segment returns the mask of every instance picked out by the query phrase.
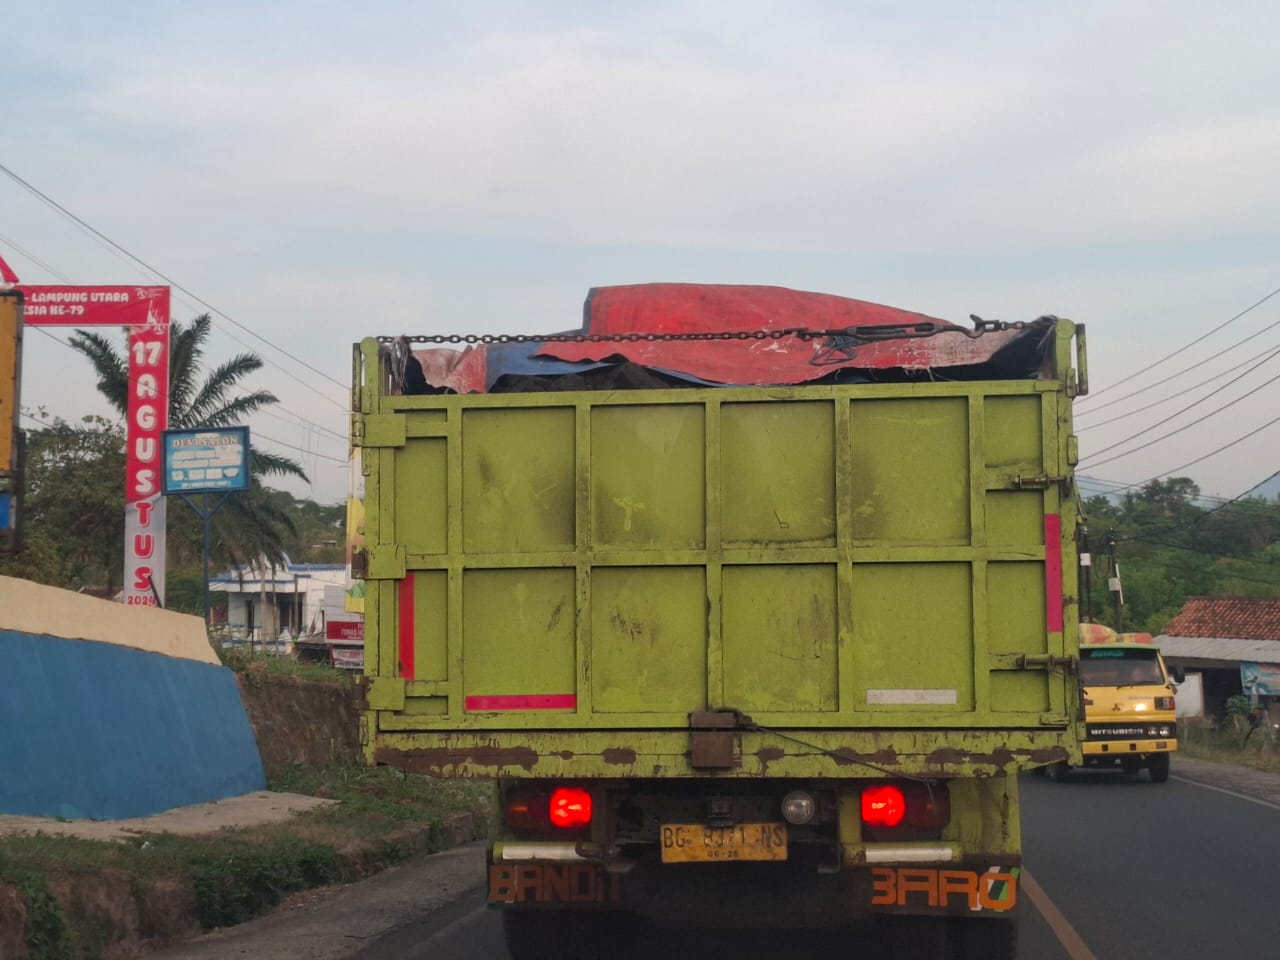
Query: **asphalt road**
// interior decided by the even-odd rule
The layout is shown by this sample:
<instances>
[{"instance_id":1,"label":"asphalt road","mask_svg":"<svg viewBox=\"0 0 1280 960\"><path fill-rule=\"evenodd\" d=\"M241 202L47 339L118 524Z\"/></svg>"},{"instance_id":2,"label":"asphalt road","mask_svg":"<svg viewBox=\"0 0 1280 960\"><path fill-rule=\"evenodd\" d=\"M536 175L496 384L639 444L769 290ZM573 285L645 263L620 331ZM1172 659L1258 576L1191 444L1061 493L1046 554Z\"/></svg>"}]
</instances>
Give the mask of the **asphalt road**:
<instances>
[{"instance_id":1,"label":"asphalt road","mask_svg":"<svg viewBox=\"0 0 1280 960\"><path fill-rule=\"evenodd\" d=\"M1055 907L1097 960L1200 960L1227 954L1240 957L1280 957L1280 907L1276 894L1276 866L1280 861L1280 805L1236 792L1229 782L1199 784L1176 775L1174 779L1161 785L1110 774L1077 774L1070 782L1057 784L1033 776L1024 779L1024 862ZM1071 953L1040 936L1047 924L1033 923L1025 940L1026 960L1081 960L1091 953Z\"/></svg>"},{"instance_id":2,"label":"asphalt road","mask_svg":"<svg viewBox=\"0 0 1280 960\"><path fill-rule=\"evenodd\" d=\"M1223 953L1244 957L1280 957L1280 907L1275 892L1275 867L1280 861L1280 778L1185 760L1166 784L1108 774L1081 774L1065 784L1030 775L1023 779L1024 866L1021 960L1213 960ZM505 960L499 916L485 908L478 882L482 872L482 848L473 845L409 864L333 894L320 895L248 925L155 955L166 960L268 960ZM804 937L655 934L616 953L617 959L732 956L737 960L795 960L874 957L874 946L857 933L841 932Z\"/></svg>"}]
</instances>

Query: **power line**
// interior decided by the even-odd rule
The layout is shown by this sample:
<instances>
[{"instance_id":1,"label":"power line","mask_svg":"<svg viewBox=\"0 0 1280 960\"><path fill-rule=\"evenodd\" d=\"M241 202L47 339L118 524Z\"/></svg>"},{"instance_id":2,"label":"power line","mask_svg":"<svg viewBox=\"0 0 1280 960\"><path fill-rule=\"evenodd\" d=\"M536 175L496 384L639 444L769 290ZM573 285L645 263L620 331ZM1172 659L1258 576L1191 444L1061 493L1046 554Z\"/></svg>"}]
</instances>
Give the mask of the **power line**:
<instances>
[{"instance_id":1,"label":"power line","mask_svg":"<svg viewBox=\"0 0 1280 960\"><path fill-rule=\"evenodd\" d=\"M1079 487L1094 486L1101 488L1095 495L1107 496L1123 492L1135 486L1123 481L1105 479L1084 474L1079 474L1075 477ZM1222 504L1238 498L1232 498L1202 493L1198 493L1192 502L1204 502ZM1262 484L1257 484L1239 497L1244 496Z\"/></svg>"},{"instance_id":2,"label":"power line","mask_svg":"<svg viewBox=\"0 0 1280 960\"><path fill-rule=\"evenodd\" d=\"M1280 379L1280 373L1253 389L1181 427L1153 440L1112 457L1096 461L1095 466L1128 456L1178 434L1224 411ZM1150 432L1158 427L1175 419L1233 384L1234 381L1217 388L1205 396L1152 425L1104 448L1087 457L1083 458L1082 462L1093 461L1100 454L1121 446ZM1246 376L1270 361L1270 356L1260 361L1242 376Z\"/></svg>"},{"instance_id":3,"label":"power line","mask_svg":"<svg viewBox=\"0 0 1280 960\"><path fill-rule=\"evenodd\" d=\"M346 465L350 461L345 458L340 458L331 456L288 443L265 435L258 431L253 431L252 436L254 439L261 438L277 444L281 446L296 450L308 455L317 457Z\"/></svg>"},{"instance_id":4,"label":"power line","mask_svg":"<svg viewBox=\"0 0 1280 960\"><path fill-rule=\"evenodd\" d=\"M1280 325L1280 319L1196 363L1164 378L1156 383L1141 388L1088 410L1081 411L1081 416L1087 416L1141 394L1148 392L1172 381L1191 371L1199 369L1207 364ZM1090 397L1087 397L1079 403L1087 402Z\"/></svg>"},{"instance_id":5,"label":"power line","mask_svg":"<svg viewBox=\"0 0 1280 960\"><path fill-rule=\"evenodd\" d=\"M338 463L346 464L350 461L346 458L341 458L306 449L263 434L255 429L252 435L254 439L263 439L283 447L295 450ZM67 349L75 350L70 344L51 333L44 326L36 326L32 328ZM265 408L254 412L255 414L265 412ZM345 436L339 438L345 440Z\"/></svg>"},{"instance_id":6,"label":"power line","mask_svg":"<svg viewBox=\"0 0 1280 960\"><path fill-rule=\"evenodd\" d=\"M267 339L212 305L126 249L28 182L0 162L0 171L49 206L174 288L179 290L211 312L216 314L296 363L346 391L348 386L312 366L288 351ZM299 381L327 401L345 410L345 405L339 403L304 381Z\"/></svg>"},{"instance_id":7,"label":"power line","mask_svg":"<svg viewBox=\"0 0 1280 960\"><path fill-rule=\"evenodd\" d=\"M5 235L0 234L0 242L4 244L34 264L65 283L71 282L67 277Z\"/></svg>"},{"instance_id":8,"label":"power line","mask_svg":"<svg viewBox=\"0 0 1280 960\"><path fill-rule=\"evenodd\" d=\"M1081 402L1087 402L1125 382L1136 378L1178 355L1182 353L1238 320L1280 293L1280 288L1276 288L1256 302L1194 340L1150 364L1133 374L1127 376L1111 386L1093 392L1089 398ZM1174 378L1168 377L1165 382ZM1149 387L1143 389L1153 389Z\"/></svg>"},{"instance_id":9,"label":"power line","mask_svg":"<svg viewBox=\"0 0 1280 960\"><path fill-rule=\"evenodd\" d=\"M15 243L10 239L0 234L0 240L46 271L69 284L69 278ZM277 401L275 405L301 422L344 442L348 440L346 436L307 419L285 407ZM56 342L69 347L68 343L48 333L41 327L36 327ZM281 419L274 411L263 408L255 412ZM249 344L229 332L231 338L247 348ZM278 367L282 372L299 382L303 382L288 371ZM245 394L237 394L238 398L243 399Z\"/></svg>"},{"instance_id":10,"label":"power line","mask_svg":"<svg viewBox=\"0 0 1280 960\"><path fill-rule=\"evenodd\" d=\"M1192 466L1228 449L1252 437L1280 421L1280 417L1276 417L1261 426L1198 458L1139 482L1129 484L1112 492L1120 492L1120 489L1131 489L1143 487L1152 482L1162 478L1172 476L1187 467Z\"/></svg>"},{"instance_id":11,"label":"power line","mask_svg":"<svg viewBox=\"0 0 1280 960\"><path fill-rule=\"evenodd\" d=\"M0 241L17 251L25 257L65 283L71 283L70 279L47 263L26 250L4 235L0 235ZM308 419L285 407L277 401L274 405L303 423L344 442L348 440L346 436ZM287 370L274 364L281 372L305 386L310 386ZM251 349L246 342L228 331L223 330L227 335L247 349ZM278 417L275 413L264 408L256 412ZM66 342L50 335L57 342L69 347ZM239 393L238 398L243 399L245 395ZM342 410L346 408L338 405Z\"/></svg>"},{"instance_id":12,"label":"power line","mask_svg":"<svg viewBox=\"0 0 1280 960\"><path fill-rule=\"evenodd\" d=\"M1268 359L1280 354L1280 347L1270 347L1267 349L1250 357L1238 364L1182 390L1153 402L1099 422L1080 426L1077 431L1081 433L1128 418L1145 411L1165 404L1231 374L1250 363L1264 356ZM1078 417L1083 418L1097 411L1083 411Z\"/></svg>"}]
</instances>

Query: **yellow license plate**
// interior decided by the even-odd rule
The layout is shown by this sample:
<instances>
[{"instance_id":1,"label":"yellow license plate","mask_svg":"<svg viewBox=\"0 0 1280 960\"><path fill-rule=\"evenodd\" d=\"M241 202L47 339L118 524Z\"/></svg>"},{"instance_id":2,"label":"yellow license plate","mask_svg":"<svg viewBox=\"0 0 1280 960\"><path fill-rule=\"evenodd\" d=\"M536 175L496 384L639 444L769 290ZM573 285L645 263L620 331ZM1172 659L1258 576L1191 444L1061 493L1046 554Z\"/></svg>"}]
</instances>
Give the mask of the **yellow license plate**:
<instances>
[{"instance_id":1,"label":"yellow license plate","mask_svg":"<svg viewBox=\"0 0 1280 960\"><path fill-rule=\"evenodd\" d=\"M661 858L663 862L783 861L787 859L787 827L785 823L744 823L725 827L715 827L698 824L662 824L661 829Z\"/></svg>"}]
</instances>

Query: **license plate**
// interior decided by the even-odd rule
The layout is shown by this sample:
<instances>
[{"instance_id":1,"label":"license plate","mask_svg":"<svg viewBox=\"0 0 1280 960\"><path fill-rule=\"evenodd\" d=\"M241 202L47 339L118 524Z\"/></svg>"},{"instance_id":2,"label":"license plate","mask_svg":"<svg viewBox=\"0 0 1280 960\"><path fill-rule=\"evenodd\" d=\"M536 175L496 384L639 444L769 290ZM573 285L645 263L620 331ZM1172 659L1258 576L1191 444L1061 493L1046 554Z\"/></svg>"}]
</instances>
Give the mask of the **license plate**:
<instances>
[{"instance_id":1,"label":"license plate","mask_svg":"<svg viewBox=\"0 0 1280 960\"><path fill-rule=\"evenodd\" d=\"M787 828L785 823L744 823L725 827L715 827L698 824L665 824L661 826L661 858L663 862L783 861L787 859Z\"/></svg>"}]
</instances>

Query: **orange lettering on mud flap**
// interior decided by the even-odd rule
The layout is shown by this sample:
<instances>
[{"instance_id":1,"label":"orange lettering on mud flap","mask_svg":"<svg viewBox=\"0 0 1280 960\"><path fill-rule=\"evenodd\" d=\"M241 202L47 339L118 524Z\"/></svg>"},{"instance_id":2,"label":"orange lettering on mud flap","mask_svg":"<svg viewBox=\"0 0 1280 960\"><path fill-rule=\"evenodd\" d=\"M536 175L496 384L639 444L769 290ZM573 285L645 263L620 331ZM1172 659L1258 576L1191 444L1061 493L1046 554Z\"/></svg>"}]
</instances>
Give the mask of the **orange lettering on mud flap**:
<instances>
[{"instance_id":1,"label":"orange lettering on mud flap","mask_svg":"<svg viewBox=\"0 0 1280 960\"><path fill-rule=\"evenodd\" d=\"M507 903L619 903L622 898L622 878L620 874L610 874L597 864L525 863L521 864L492 864L489 871L489 901Z\"/></svg>"},{"instance_id":2,"label":"orange lettering on mud flap","mask_svg":"<svg viewBox=\"0 0 1280 960\"><path fill-rule=\"evenodd\" d=\"M917 868L874 867L872 871L872 906L880 906L949 909L963 908L974 911L982 910L1003 912L1013 909L1017 902L1017 869L1005 872L995 870L980 874L973 871Z\"/></svg>"}]
</instances>

